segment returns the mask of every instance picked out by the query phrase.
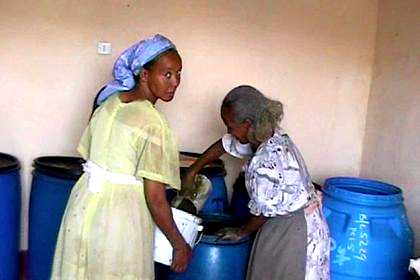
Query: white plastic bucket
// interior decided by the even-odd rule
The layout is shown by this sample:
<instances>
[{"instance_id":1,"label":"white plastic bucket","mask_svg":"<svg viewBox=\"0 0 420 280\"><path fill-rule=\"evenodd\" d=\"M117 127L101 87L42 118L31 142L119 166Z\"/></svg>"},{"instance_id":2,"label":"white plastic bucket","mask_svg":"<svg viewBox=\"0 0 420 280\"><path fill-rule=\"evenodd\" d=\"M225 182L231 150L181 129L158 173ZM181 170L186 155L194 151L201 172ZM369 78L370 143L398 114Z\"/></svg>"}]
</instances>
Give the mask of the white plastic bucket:
<instances>
[{"instance_id":1,"label":"white plastic bucket","mask_svg":"<svg viewBox=\"0 0 420 280\"><path fill-rule=\"evenodd\" d=\"M185 240L189 245L193 248L196 243L196 239L199 232L203 230L203 227L200 225L202 220L199 218L184 211L174 208L172 208L173 217L178 229ZM156 225L154 236L154 261L167 265L169 265L172 263L173 249L169 241L166 237Z\"/></svg>"}]
</instances>

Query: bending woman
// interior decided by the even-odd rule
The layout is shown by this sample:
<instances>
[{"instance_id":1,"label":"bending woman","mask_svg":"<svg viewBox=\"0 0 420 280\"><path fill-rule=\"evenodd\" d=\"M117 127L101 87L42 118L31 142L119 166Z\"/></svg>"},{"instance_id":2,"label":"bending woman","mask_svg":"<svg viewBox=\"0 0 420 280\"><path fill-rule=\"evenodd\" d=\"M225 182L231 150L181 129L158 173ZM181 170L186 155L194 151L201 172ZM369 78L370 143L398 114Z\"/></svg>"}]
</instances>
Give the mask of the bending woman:
<instances>
[{"instance_id":1,"label":"bending woman","mask_svg":"<svg viewBox=\"0 0 420 280\"><path fill-rule=\"evenodd\" d=\"M279 125L283 115L283 107L281 103L267 98L255 88L248 86L239 86L230 91L224 99L221 108L221 115L229 133L211 146L189 169L183 180L183 186L189 186L197 172L208 163L218 158L226 152L234 156L248 159L244 167L246 188L250 196L249 209L252 216L246 225L240 228L222 230L223 239L238 240L258 230L248 266L247 279L257 280L262 279L329 279L329 231L320 206L320 199L315 191L302 156L288 135Z\"/></svg>"},{"instance_id":2,"label":"bending woman","mask_svg":"<svg viewBox=\"0 0 420 280\"><path fill-rule=\"evenodd\" d=\"M53 267L52 279L154 279L153 264L153 235L155 224L160 228L174 247L174 259L171 268L178 272L184 271L191 257L191 249L180 234L174 222L165 194L166 186L180 189L178 150L176 141L166 119L154 106L159 99L165 102L171 101L180 82L182 61L173 43L161 35L155 35L136 44L127 50L119 57L114 66L114 81L110 82L101 92L98 99L99 107L95 111L83 135L77 150L87 162L84 167L84 173L73 188L62 222L57 243Z\"/></svg>"}]
</instances>

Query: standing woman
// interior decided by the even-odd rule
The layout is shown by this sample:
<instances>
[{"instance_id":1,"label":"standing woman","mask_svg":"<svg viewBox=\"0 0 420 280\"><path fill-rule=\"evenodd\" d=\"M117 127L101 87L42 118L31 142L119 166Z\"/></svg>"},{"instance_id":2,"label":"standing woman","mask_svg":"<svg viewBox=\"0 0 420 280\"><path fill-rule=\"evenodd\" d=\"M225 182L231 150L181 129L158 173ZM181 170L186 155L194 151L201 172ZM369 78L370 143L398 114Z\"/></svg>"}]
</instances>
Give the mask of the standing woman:
<instances>
[{"instance_id":1,"label":"standing woman","mask_svg":"<svg viewBox=\"0 0 420 280\"><path fill-rule=\"evenodd\" d=\"M73 188L62 222L56 247L53 268L52 279L154 279L153 262L153 234L155 224L162 230L174 248L174 259L171 268L178 272L184 271L191 257L191 249L180 234L174 222L165 194L165 187L180 188L178 151L175 139L165 117L155 109L155 102L160 99L165 102L171 101L180 82L182 61L173 43L161 35L155 35L136 44L124 52L117 60L114 66L114 81L110 82L101 92L97 100L100 105L94 113L83 135L77 150L87 162L84 166L84 173Z\"/></svg>"},{"instance_id":2,"label":"standing woman","mask_svg":"<svg viewBox=\"0 0 420 280\"><path fill-rule=\"evenodd\" d=\"M297 280L302 279L314 280L329 279L329 231L320 206L320 199L315 191L302 156L288 135L279 125L283 115L283 107L281 103L267 98L256 89L250 86L239 86L230 91L224 99L221 108L221 116L228 130L227 134L209 148L189 169L183 180L183 186L190 186L194 177L201 168L226 152L236 157L248 159L244 167L246 187L250 196L249 208L252 217L242 228L228 228L221 231L222 239L238 240L258 230L248 266L247 278L252 280L267 279Z\"/></svg>"}]
</instances>

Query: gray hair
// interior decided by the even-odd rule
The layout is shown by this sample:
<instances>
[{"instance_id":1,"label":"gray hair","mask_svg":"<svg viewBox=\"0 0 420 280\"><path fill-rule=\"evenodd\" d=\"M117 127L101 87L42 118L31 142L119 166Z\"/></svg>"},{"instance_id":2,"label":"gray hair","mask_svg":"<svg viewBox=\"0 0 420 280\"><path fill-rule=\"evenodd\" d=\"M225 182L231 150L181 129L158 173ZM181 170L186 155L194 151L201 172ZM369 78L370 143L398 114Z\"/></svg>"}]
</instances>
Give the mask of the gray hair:
<instances>
[{"instance_id":1,"label":"gray hair","mask_svg":"<svg viewBox=\"0 0 420 280\"><path fill-rule=\"evenodd\" d=\"M240 124L248 120L252 124L248 134L248 140L251 142L263 142L272 136L276 127L282 119L283 115L283 104L278 101L270 99L263 95L260 91L253 87L248 85L241 85L231 90L225 97L222 104L222 108L228 108L233 110L233 114L234 122Z\"/></svg>"}]
</instances>

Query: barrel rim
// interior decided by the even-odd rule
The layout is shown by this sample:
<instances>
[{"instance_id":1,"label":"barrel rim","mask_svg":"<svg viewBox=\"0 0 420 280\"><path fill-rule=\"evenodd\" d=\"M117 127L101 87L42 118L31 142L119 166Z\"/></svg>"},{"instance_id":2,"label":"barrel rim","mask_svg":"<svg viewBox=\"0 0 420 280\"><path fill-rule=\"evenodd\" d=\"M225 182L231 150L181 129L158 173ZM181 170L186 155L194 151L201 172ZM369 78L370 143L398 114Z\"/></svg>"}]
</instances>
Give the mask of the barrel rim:
<instances>
[{"instance_id":1,"label":"barrel rim","mask_svg":"<svg viewBox=\"0 0 420 280\"><path fill-rule=\"evenodd\" d=\"M11 162L9 163L11 164L1 167L0 168L0 172L5 172L20 168L20 164L18 160L15 156L9 154L3 153L0 152L0 160L5 159Z\"/></svg>"},{"instance_id":2,"label":"barrel rim","mask_svg":"<svg viewBox=\"0 0 420 280\"><path fill-rule=\"evenodd\" d=\"M203 221L208 222L218 222L223 221L221 222L230 221L234 221L235 219L236 218L232 215L227 213L211 213L207 214L203 213L201 213L198 215Z\"/></svg>"},{"instance_id":3,"label":"barrel rim","mask_svg":"<svg viewBox=\"0 0 420 280\"><path fill-rule=\"evenodd\" d=\"M33 166L35 170L48 175L59 178L70 179L75 179L79 178L82 174L83 170L81 166L85 161L82 157L69 156L42 156L34 159ZM54 165L52 163L73 164L79 164L81 168L74 169L76 168L65 168Z\"/></svg>"},{"instance_id":4,"label":"barrel rim","mask_svg":"<svg viewBox=\"0 0 420 280\"><path fill-rule=\"evenodd\" d=\"M241 239L237 241L227 240L220 240L220 237L216 235L209 235L203 234L202 238L201 238L200 242L208 244L225 245L237 245L245 243L249 241L250 240L250 236L246 236Z\"/></svg>"},{"instance_id":5,"label":"barrel rim","mask_svg":"<svg viewBox=\"0 0 420 280\"><path fill-rule=\"evenodd\" d=\"M199 174L213 176L226 176L226 171L225 166L223 160L219 159L217 159L202 168L199 172ZM198 153L182 151L179 152L179 154L191 157L199 158L202 154ZM181 169L186 169L189 167L181 167Z\"/></svg>"},{"instance_id":6,"label":"barrel rim","mask_svg":"<svg viewBox=\"0 0 420 280\"><path fill-rule=\"evenodd\" d=\"M385 206L397 203L401 203L403 201L402 190L394 185L377 180L359 177L331 177L326 180L324 185L323 192L326 194L336 198L358 204L366 205L370 205L373 203L379 206ZM387 188L380 191L384 192L388 191L390 193L378 194L374 194L362 193L349 190L343 187L351 185L363 188L368 188L372 190L376 187L381 186Z\"/></svg>"}]
</instances>

